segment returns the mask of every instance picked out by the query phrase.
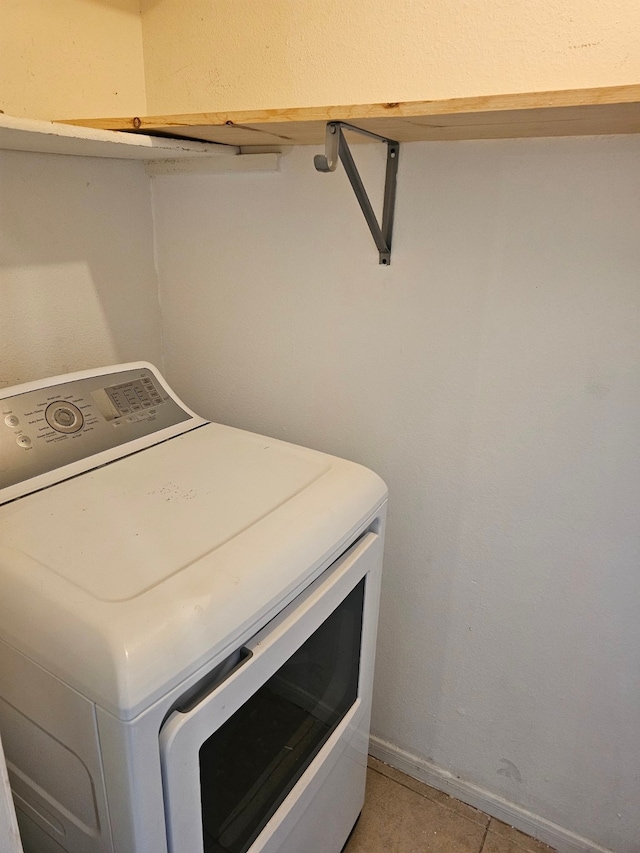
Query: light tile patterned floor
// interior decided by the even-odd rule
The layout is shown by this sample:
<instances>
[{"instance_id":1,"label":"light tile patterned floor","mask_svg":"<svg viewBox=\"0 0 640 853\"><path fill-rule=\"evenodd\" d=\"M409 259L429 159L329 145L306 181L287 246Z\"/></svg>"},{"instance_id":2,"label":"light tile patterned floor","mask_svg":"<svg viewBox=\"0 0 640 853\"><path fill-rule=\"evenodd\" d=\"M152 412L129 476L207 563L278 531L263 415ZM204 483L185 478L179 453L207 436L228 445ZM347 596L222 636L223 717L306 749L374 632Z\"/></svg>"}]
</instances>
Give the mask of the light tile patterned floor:
<instances>
[{"instance_id":1,"label":"light tile patterned floor","mask_svg":"<svg viewBox=\"0 0 640 853\"><path fill-rule=\"evenodd\" d=\"M343 853L553 853L551 848L467 805L407 776L375 759L370 757L365 805L360 820Z\"/></svg>"}]
</instances>

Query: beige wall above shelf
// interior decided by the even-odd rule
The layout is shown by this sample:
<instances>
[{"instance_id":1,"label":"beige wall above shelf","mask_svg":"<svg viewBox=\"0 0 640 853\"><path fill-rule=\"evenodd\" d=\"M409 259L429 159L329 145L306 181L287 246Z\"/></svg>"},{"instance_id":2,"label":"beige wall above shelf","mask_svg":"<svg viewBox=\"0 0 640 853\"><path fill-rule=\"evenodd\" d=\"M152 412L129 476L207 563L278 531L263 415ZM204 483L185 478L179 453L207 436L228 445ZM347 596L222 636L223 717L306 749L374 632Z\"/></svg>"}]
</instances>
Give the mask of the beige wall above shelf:
<instances>
[{"instance_id":1,"label":"beige wall above shelf","mask_svg":"<svg viewBox=\"0 0 640 853\"><path fill-rule=\"evenodd\" d=\"M225 112L213 112L142 117L70 120L65 123L108 130L131 131L171 135L241 146L319 145L324 142L325 122L335 120L346 121L399 142L640 133L640 84L599 88L525 93L430 101Z\"/></svg>"}]
</instances>

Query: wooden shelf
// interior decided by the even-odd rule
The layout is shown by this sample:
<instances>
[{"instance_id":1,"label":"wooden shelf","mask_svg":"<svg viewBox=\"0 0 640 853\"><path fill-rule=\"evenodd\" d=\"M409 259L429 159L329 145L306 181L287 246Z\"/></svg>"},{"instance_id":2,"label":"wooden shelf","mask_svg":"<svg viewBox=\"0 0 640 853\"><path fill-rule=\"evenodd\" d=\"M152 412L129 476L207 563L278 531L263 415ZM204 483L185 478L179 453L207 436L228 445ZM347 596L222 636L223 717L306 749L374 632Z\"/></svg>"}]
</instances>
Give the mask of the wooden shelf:
<instances>
[{"instance_id":1,"label":"wooden shelf","mask_svg":"<svg viewBox=\"0 0 640 853\"><path fill-rule=\"evenodd\" d=\"M76 120L64 123L113 131L134 131L178 136L238 146L322 145L327 121L341 120L400 142L640 133L640 84L602 88L514 94L432 101L246 111L222 113L212 112L161 116Z\"/></svg>"},{"instance_id":2,"label":"wooden shelf","mask_svg":"<svg viewBox=\"0 0 640 853\"><path fill-rule=\"evenodd\" d=\"M81 128L55 122L19 118L0 114L0 149L33 152L120 159L134 159L147 161L216 158L239 159L232 156L238 154L238 148L201 142L177 140L125 133L116 133L89 127Z\"/></svg>"}]
</instances>

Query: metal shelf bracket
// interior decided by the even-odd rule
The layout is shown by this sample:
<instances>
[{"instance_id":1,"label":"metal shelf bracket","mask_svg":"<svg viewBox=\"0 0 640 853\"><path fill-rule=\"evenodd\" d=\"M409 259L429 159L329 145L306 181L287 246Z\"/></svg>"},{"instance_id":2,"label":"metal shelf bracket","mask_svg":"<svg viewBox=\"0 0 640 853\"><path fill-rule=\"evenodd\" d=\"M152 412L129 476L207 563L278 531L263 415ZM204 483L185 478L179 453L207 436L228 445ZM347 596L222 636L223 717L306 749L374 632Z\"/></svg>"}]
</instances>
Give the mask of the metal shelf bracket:
<instances>
[{"instance_id":1,"label":"metal shelf bracket","mask_svg":"<svg viewBox=\"0 0 640 853\"><path fill-rule=\"evenodd\" d=\"M326 127L325 154L314 155L314 165L317 170L323 172L334 172L340 159L342 162L350 182L379 252L379 264L390 265L391 244L396 192L397 172L400 146L398 142L340 121L328 122ZM372 138L387 144L387 152L382 224L379 224L343 133L343 128Z\"/></svg>"}]
</instances>

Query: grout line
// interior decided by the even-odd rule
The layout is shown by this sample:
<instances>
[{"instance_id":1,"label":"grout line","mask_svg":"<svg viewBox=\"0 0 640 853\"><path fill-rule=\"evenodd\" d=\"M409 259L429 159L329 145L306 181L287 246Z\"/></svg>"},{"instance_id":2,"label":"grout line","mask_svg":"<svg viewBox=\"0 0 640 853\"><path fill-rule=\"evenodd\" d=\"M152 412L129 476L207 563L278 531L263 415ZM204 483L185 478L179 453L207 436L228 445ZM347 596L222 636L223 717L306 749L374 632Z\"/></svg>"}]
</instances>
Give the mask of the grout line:
<instances>
[{"instance_id":1,"label":"grout line","mask_svg":"<svg viewBox=\"0 0 640 853\"><path fill-rule=\"evenodd\" d=\"M487 823L485 830L480 847L479 852L480 853L484 850L485 843L488 835L490 823L491 823L491 817Z\"/></svg>"},{"instance_id":2,"label":"grout line","mask_svg":"<svg viewBox=\"0 0 640 853\"><path fill-rule=\"evenodd\" d=\"M439 806L452 812L463 820L482 825L482 821L471 818L466 816L456 809L426 795L404 783L380 771L373 767L369 766L368 769L382 776L390 781L399 785L414 793L433 804ZM486 833L490 822L490 816L476 809L482 815L487 818L485 835L483 837L483 844L486 837ZM481 853L482 846L478 852Z\"/></svg>"}]
</instances>

